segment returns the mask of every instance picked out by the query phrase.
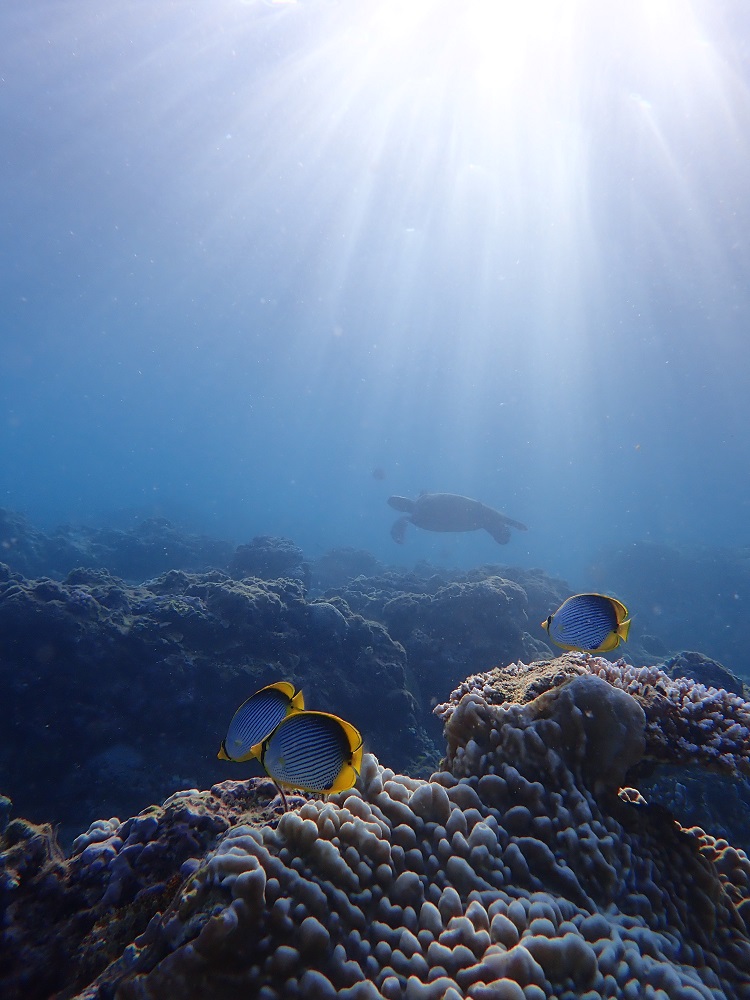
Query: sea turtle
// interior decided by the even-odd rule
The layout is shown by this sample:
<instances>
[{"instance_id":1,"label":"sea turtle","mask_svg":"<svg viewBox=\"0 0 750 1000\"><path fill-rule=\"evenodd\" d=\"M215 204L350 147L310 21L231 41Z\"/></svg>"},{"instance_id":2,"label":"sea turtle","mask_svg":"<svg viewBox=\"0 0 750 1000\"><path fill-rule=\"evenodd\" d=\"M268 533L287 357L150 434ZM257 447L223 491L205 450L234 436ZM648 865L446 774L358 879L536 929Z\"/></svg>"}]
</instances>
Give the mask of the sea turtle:
<instances>
[{"instance_id":1,"label":"sea turtle","mask_svg":"<svg viewBox=\"0 0 750 1000\"><path fill-rule=\"evenodd\" d=\"M442 532L460 532L484 529L500 544L506 544L510 539L510 528L526 531L525 525L508 517L475 499L448 493L423 493L415 500L399 496L390 496L387 501L390 506L406 515L396 520L391 529L391 537L399 544L403 544L406 528L409 523L426 530Z\"/></svg>"}]
</instances>

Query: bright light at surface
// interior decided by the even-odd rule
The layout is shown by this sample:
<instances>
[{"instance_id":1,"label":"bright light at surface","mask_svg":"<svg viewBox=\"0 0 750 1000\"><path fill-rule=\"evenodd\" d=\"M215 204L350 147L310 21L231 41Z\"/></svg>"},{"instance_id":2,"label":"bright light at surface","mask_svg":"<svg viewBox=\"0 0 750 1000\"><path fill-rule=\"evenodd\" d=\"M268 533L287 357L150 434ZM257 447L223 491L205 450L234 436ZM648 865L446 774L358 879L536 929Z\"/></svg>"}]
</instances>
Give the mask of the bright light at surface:
<instances>
[{"instance_id":1,"label":"bright light at surface","mask_svg":"<svg viewBox=\"0 0 750 1000\"><path fill-rule=\"evenodd\" d=\"M111 4L93 20L83 16L46 24L41 77L62 108L57 121L98 122L88 130L94 155L97 142L144 184L147 195L186 230L184 246L223 270L223 256L266 264L280 285L307 284L299 296L316 303L323 329L351 331L352 298L379 284L381 349L390 325L411 350L420 340L406 311L432 297L470 318L461 358L480 357L497 337L497 317L523 313L525 350L545 336L544 365L571 365L570 329L584 327L620 263L611 259L611 217L623 211L627 226L662 228L658 220L672 206L709 230L696 199L695 157L719 129L736 136L738 151L747 146L746 121L732 118L748 101L735 68L714 44L729 34L712 4L675 0L621 4L603 0L358 0L302 0L296 3L218 1L202 8L153 3ZM90 74L69 82L70 94L60 93L57 59L67 61L71 50L82 67L99 52L108 69L107 86L92 86ZM653 236L640 249L663 259L671 250ZM277 293L265 281L258 298L273 299ZM648 199L636 189L648 183ZM503 336L516 342L509 324ZM413 328L407 339L395 329Z\"/></svg>"},{"instance_id":2,"label":"bright light at surface","mask_svg":"<svg viewBox=\"0 0 750 1000\"><path fill-rule=\"evenodd\" d=\"M530 73L544 80L549 68L559 63L555 53L565 48L569 41L568 32L578 13L578 4L545 0L522 4L500 0L468 0L458 3L447 0L419 0L395 11L392 3L386 1L367 29L375 43L387 48L402 45L416 63L423 60L437 73L456 71L468 81L479 81L491 93L512 82L522 73Z\"/></svg>"},{"instance_id":3,"label":"bright light at surface","mask_svg":"<svg viewBox=\"0 0 750 1000\"><path fill-rule=\"evenodd\" d=\"M750 129L747 57L734 21L748 20L741 3L700 0L518 0L225 0L183 5L164 0L115 0L95 9L83 0L57 5L12 5L21 43L10 49L2 73L23 141L8 145L7 218L22 233L29 217L52 233L13 257L13 267L36 276L47 253L65 291L85 286L85 318L97 331L121 321L106 349L140 355L154 355L197 394L253 398L235 436L272 427L275 454L284 455L302 439L311 465L330 440L353 461L377 448L425 457L413 487L448 487L436 474L451 455L452 488L467 490L478 476L522 466L532 445L547 473L572 476L609 466L623 420L649 422L651 400L675 397L683 358L729 340L732 316L745 315L748 267L746 174ZM641 365L656 373L644 403L629 403L629 393L642 384ZM691 323L705 335L684 335Z\"/></svg>"},{"instance_id":4,"label":"bright light at surface","mask_svg":"<svg viewBox=\"0 0 750 1000\"><path fill-rule=\"evenodd\" d=\"M184 229L184 252L230 281L224 260L244 261L256 299L273 303L291 286L306 313L297 348L322 370L351 338L378 341L372 365L429 365L458 372L461 391L496 392L498 371L530 370L555 386L578 385L596 360L606 300L614 284L627 279L627 254L647 255L656 269L674 266L665 213L686 211L703 235L709 227L697 202L689 164L719 124L736 131L738 144L746 143L741 123L717 123L716 115L737 83L711 42L724 31L708 5L676 0L622 4L599 0L538 0L523 4L501 0L390 0L236 4L227 1L185 12L169 6L108 7L106 31L113 84L101 91L86 87L86 100L105 105L121 136L131 133L145 145L124 150L126 158L155 168L150 197ZM73 43L82 54L96 50L103 24L76 24ZM614 224L634 242L624 256L614 254L611 234ZM715 253L703 238L701 254Z\"/></svg>"}]
</instances>

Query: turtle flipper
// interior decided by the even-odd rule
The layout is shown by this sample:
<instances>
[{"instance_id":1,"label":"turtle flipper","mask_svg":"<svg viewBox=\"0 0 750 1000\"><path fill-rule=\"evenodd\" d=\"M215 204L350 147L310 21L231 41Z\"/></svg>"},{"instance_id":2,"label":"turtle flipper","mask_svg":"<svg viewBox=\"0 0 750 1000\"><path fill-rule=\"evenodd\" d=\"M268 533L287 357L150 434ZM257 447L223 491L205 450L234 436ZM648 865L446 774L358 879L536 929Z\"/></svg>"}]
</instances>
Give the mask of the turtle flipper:
<instances>
[{"instance_id":1,"label":"turtle flipper","mask_svg":"<svg viewBox=\"0 0 750 1000\"><path fill-rule=\"evenodd\" d=\"M507 544L510 540L511 535L509 527L505 524L501 523L497 523L485 529L498 544Z\"/></svg>"},{"instance_id":2,"label":"turtle flipper","mask_svg":"<svg viewBox=\"0 0 750 1000\"><path fill-rule=\"evenodd\" d=\"M526 525L522 523L510 518L505 515L501 515L505 522L505 524L520 531L527 531L528 529Z\"/></svg>"},{"instance_id":3,"label":"turtle flipper","mask_svg":"<svg viewBox=\"0 0 750 1000\"><path fill-rule=\"evenodd\" d=\"M492 508L487 507L483 505L485 516L483 526L498 544L506 544L509 542L511 535L510 529L513 528L520 531L524 531L528 530L526 525L513 519L508 517Z\"/></svg>"},{"instance_id":4,"label":"turtle flipper","mask_svg":"<svg viewBox=\"0 0 750 1000\"><path fill-rule=\"evenodd\" d=\"M404 516L396 520L391 527L391 536L396 543L403 544L404 542L406 528L410 521L408 517Z\"/></svg>"},{"instance_id":5,"label":"turtle flipper","mask_svg":"<svg viewBox=\"0 0 750 1000\"><path fill-rule=\"evenodd\" d=\"M387 503L395 510L406 513L411 513L413 510L416 502L406 497L396 496L392 496L388 498Z\"/></svg>"}]
</instances>

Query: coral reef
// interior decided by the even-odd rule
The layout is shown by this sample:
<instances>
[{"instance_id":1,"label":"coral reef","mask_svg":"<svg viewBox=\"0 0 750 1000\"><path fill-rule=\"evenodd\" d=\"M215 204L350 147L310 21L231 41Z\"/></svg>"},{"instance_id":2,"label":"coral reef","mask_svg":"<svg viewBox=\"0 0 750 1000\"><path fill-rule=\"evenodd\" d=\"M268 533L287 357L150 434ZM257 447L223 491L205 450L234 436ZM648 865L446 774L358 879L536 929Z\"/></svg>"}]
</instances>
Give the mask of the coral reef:
<instances>
[{"instance_id":1,"label":"coral reef","mask_svg":"<svg viewBox=\"0 0 750 1000\"><path fill-rule=\"evenodd\" d=\"M262 825L278 818L280 802L277 790L266 778L246 782L226 781L203 792L193 790L172 794L161 807L153 806L123 823L116 818L96 821L74 840L69 858L64 857L50 825L35 825L19 819L11 821L0 837L0 988L4 1000L29 1000L46 997L66 986L68 994L85 986L120 956L136 935L143 932L154 915L168 906L176 890L221 835L241 820Z\"/></svg>"},{"instance_id":2,"label":"coral reef","mask_svg":"<svg viewBox=\"0 0 750 1000\"><path fill-rule=\"evenodd\" d=\"M176 570L134 587L101 570L75 570L62 581L26 579L0 564L0 679L3 691L3 726L0 735L0 788L30 820L63 822L65 839L92 815L128 814L164 797L177 786L204 787L216 781L215 754L235 707L262 685L285 678L315 693L310 705L355 720L369 747L406 770L415 760L438 755L423 726L427 713L409 690L405 652L378 623L365 621L340 600L307 601L301 584L293 580L234 579L218 571L200 575ZM228 765L228 777L248 776L248 766Z\"/></svg>"},{"instance_id":3,"label":"coral reef","mask_svg":"<svg viewBox=\"0 0 750 1000\"><path fill-rule=\"evenodd\" d=\"M672 678L683 677L688 677L708 687L721 688L744 697L745 691L745 685L739 677L721 663L697 651L681 651L667 659L661 666Z\"/></svg>"},{"instance_id":4,"label":"coral reef","mask_svg":"<svg viewBox=\"0 0 750 1000\"><path fill-rule=\"evenodd\" d=\"M270 536L257 536L249 543L238 546L229 563L229 574L235 578L252 577L268 580L280 578L289 578L299 580L307 590L309 586L310 576L310 568L301 549L288 539L282 539Z\"/></svg>"},{"instance_id":5,"label":"coral reef","mask_svg":"<svg viewBox=\"0 0 750 1000\"><path fill-rule=\"evenodd\" d=\"M709 689L689 678L672 677L657 667L635 668L621 660L615 662L581 653L569 653L553 660L514 664L467 678L453 693L450 702L436 710L446 719L453 703L468 693L478 691L491 705L512 702L524 704L569 678L592 672L632 695L643 708L646 721L644 755L633 776L649 797L668 807L687 826L701 825L746 850L750 849L748 822L750 811L749 749L746 733L750 727L748 703L725 689Z\"/></svg>"},{"instance_id":6,"label":"coral reef","mask_svg":"<svg viewBox=\"0 0 750 1000\"><path fill-rule=\"evenodd\" d=\"M356 577L337 591L350 607L367 618L383 623L392 637L404 647L416 696L422 705L434 705L471 670L487 669L497 663L552 655L537 624L571 591L559 581L551 580L539 571L526 571L492 565L465 572L439 571L427 566L408 573L387 572L376 577Z\"/></svg>"},{"instance_id":7,"label":"coral reef","mask_svg":"<svg viewBox=\"0 0 750 1000\"><path fill-rule=\"evenodd\" d=\"M262 535L236 547L225 541L191 533L178 527L166 518L154 516L139 520L127 528L62 525L47 533L31 525L23 515L0 507L0 557L11 569L28 577L47 576L60 580L77 568L100 569L126 581L140 582L175 569L197 572L215 569L226 570L234 577L257 577L266 580L287 577L299 580L307 588L310 578L310 568L301 550L289 539Z\"/></svg>"},{"instance_id":8,"label":"coral reef","mask_svg":"<svg viewBox=\"0 0 750 1000\"><path fill-rule=\"evenodd\" d=\"M76 568L102 569L127 581L139 582L174 569L197 572L220 568L236 578L251 576L266 579L288 577L299 580L307 589L311 581L311 568L319 591L361 574L374 575L383 568L371 554L361 550L336 549L310 564L301 550L290 539L261 535L235 548L230 542L188 532L161 516L134 519L128 527L91 527L80 525L62 525L48 532L36 528L20 513L0 508L0 559L14 571L29 577L47 576L60 580Z\"/></svg>"},{"instance_id":9,"label":"coral reef","mask_svg":"<svg viewBox=\"0 0 750 1000\"><path fill-rule=\"evenodd\" d=\"M371 577L384 573L384 566L368 551L349 547L334 548L311 562L311 588L319 594L334 588L338 589L350 581L360 576Z\"/></svg>"},{"instance_id":10,"label":"coral reef","mask_svg":"<svg viewBox=\"0 0 750 1000\"><path fill-rule=\"evenodd\" d=\"M0 995L6 1000L128 1000L311 997L460 1000L625 997L750 997L750 866L742 848L750 847L750 712L741 679L702 652L675 652L646 613L646 631L623 651L631 659L651 648L664 669L572 653L554 659L537 624L571 592L541 572L489 566L463 573L420 566L410 573L383 570L367 553L340 550L310 565L292 542L261 536L236 550L205 547L158 519L125 533L63 531L55 540L2 511L0 542L15 566L51 575L32 579L0 563L0 669L5 723L0 732L0 788L15 804L0 795ZM254 690L283 676L306 690L318 707L357 722L370 754L355 789L327 799L293 795L286 815L270 782L246 777L254 765L217 765L215 753L234 708ZM130 585L104 569L105 562L149 579ZM92 816L110 816L75 837ZM119 817L165 799L122 823Z\"/></svg>"},{"instance_id":11,"label":"coral reef","mask_svg":"<svg viewBox=\"0 0 750 1000\"><path fill-rule=\"evenodd\" d=\"M650 757L679 759L694 768L745 769L737 727L750 715L750 705L729 694L651 669L574 653L557 659L471 675L438 710L446 726L447 752L444 767L426 780L398 775L367 754L357 787L324 800L307 797L278 819L270 788L251 783L184 793L132 820L98 822L76 841L69 861L49 847L24 869L12 852L19 841L12 820L2 842L4 950L0 954L0 987L9 1000L35 1000L53 989L69 1000L211 1000L340 997L350 1000L566 1000L611 997L691 1000L750 997L750 862L743 852L697 828L686 828L630 785ZM43 887L58 886L50 929L52 941L67 939L76 958L51 983L48 968L30 960L28 921ZM698 728L706 738L699 746L688 739ZM727 704L732 719L723 721L718 704Z\"/></svg>"},{"instance_id":12,"label":"coral reef","mask_svg":"<svg viewBox=\"0 0 750 1000\"><path fill-rule=\"evenodd\" d=\"M614 661L584 653L568 653L556 659L529 664L519 663L470 676L453 692L449 702L435 710L447 724L449 756L451 760L450 720L454 704L468 694L476 694L489 704L524 703L576 676L593 674L614 687L626 691L643 710L645 743L641 757L650 762L699 766L735 777L750 774L750 704L738 695L723 689L709 688L687 677L672 678L659 667L634 667L622 659ZM604 739L612 739L616 730L616 720L612 720Z\"/></svg>"},{"instance_id":13,"label":"coral reef","mask_svg":"<svg viewBox=\"0 0 750 1000\"><path fill-rule=\"evenodd\" d=\"M128 529L98 528L63 525L48 534L32 526L23 515L0 508L0 558L14 570L28 576L51 576L59 579L78 567L105 569L123 579L140 581L178 566L189 571L227 567L234 546L229 543L183 531L163 517L152 517L141 520Z\"/></svg>"},{"instance_id":14,"label":"coral reef","mask_svg":"<svg viewBox=\"0 0 750 1000\"><path fill-rule=\"evenodd\" d=\"M410 663L423 681L429 681L435 691L445 691L465 675L471 664L505 662L523 649L523 635L527 625L525 592L519 585L498 576L491 576L481 580L450 583L438 588L434 594L399 594L390 599L383 607L382 616L390 634L406 648Z\"/></svg>"}]
</instances>

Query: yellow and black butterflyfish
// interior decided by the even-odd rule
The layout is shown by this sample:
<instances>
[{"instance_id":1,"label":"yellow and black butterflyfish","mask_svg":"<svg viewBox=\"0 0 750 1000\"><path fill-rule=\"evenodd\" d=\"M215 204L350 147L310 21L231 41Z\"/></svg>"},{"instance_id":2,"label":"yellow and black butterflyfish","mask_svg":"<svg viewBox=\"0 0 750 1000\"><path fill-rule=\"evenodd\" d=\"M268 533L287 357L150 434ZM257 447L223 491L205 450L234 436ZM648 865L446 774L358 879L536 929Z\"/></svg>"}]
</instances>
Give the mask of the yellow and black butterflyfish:
<instances>
[{"instance_id":1,"label":"yellow and black butterflyfish","mask_svg":"<svg viewBox=\"0 0 750 1000\"><path fill-rule=\"evenodd\" d=\"M354 726L332 714L313 711L301 711L290 714L280 722L270 735L253 748L253 756L257 756L269 776L280 786L327 794L348 789L354 785L362 766L363 746L361 734Z\"/></svg>"},{"instance_id":2,"label":"yellow and black butterflyfish","mask_svg":"<svg viewBox=\"0 0 750 1000\"><path fill-rule=\"evenodd\" d=\"M550 615L541 625L548 633L554 643L564 649L595 653L611 651L627 639L631 623L627 608L618 599L594 593L575 595L567 599L554 614Z\"/></svg>"},{"instance_id":3,"label":"yellow and black butterflyfish","mask_svg":"<svg viewBox=\"0 0 750 1000\"><path fill-rule=\"evenodd\" d=\"M270 735L282 720L291 713L305 709L303 693L295 689L294 685L286 681L280 681L263 687L239 706L230 723L226 738L222 743L217 756L220 759L238 762L249 760L257 756L256 750L259 744Z\"/></svg>"}]
</instances>

